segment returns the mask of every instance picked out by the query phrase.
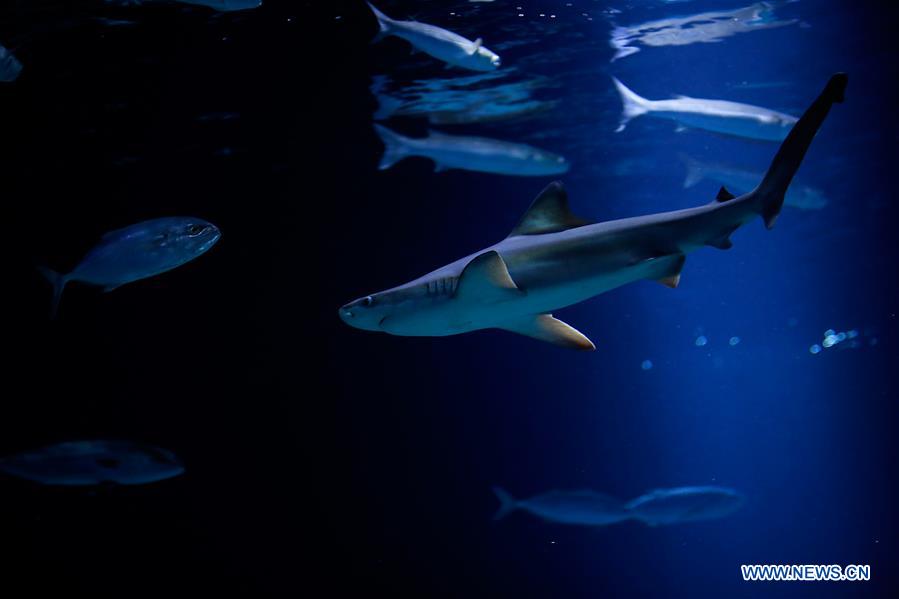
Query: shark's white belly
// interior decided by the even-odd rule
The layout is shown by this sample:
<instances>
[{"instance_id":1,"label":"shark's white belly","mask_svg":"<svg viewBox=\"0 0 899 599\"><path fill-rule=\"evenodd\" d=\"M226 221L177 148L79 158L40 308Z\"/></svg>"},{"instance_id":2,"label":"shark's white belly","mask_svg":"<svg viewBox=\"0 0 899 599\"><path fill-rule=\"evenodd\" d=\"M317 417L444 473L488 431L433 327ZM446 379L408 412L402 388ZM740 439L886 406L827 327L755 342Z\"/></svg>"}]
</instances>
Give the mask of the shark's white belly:
<instances>
[{"instance_id":1,"label":"shark's white belly","mask_svg":"<svg viewBox=\"0 0 899 599\"><path fill-rule=\"evenodd\" d=\"M549 313L586 300L631 282L643 279L655 279L666 275L679 256L665 256L615 270L573 280L556 282L548 285L529 286L521 296L508 300L491 303L472 303L458 302L449 298L433 302L430 306L389 319L382 324L382 330L395 335L410 336L448 336L488 328L502 327L504 323L539 314Z\"/></svg>"}]
</instances>

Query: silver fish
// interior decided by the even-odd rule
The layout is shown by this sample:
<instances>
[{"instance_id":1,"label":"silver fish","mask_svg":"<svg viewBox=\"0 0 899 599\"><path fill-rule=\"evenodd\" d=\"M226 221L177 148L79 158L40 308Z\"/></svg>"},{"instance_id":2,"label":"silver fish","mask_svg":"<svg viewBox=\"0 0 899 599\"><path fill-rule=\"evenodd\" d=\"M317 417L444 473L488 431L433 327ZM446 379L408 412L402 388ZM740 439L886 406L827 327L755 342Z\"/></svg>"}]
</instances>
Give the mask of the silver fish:
<instances>
[{"instance_id":1,"label":"silver fish","mask_svg":"<svg viewBox=\"0 0 899 599\"><path fill-rule=\"evenodd\" d=\"M701 129L751 139L770 141L782 141L796 121L796 117L757 106L727 101L696 98L681 96L667 100L648 100L636 94L613 76L613 82L620 96L623 106L623 111L617 132L622 131L631 119L644 115L673 120L683 127Z\"/></svg>"},{"instance_id":2,"label":"silver fish","mask_svg":"<svg viewBox=\"0 0 899 599\"><path fill-rule=\"evenodd\" d=\"M491 71L501 66L501 60L499 56L484 46L481 38L471 41L455 33L433 25L411 21L400 21L389 18L370 3L367 3L377 19L379 28L379 32L374 41L390 36L399 37L409 42L417 49L450 65L476 71Z\"/></svg>"},{"instance_id":3,"label":"silver fish","mask_svg":"<svg viewBox=\"0 0 899 599\"><path fill-rule=\"evenodd\" d=\"M562 156L528 145L478 137L454 136L432 131L424 138L411 138L400 135L377 123L374 127L386 147L379 168L383 170L408 157L417 156L431 159L435 164L435 170L439 172L451 169L458 169L506 175L527 176L549 176L567 172L569 164Z\"/></svg>"}]
</instances>

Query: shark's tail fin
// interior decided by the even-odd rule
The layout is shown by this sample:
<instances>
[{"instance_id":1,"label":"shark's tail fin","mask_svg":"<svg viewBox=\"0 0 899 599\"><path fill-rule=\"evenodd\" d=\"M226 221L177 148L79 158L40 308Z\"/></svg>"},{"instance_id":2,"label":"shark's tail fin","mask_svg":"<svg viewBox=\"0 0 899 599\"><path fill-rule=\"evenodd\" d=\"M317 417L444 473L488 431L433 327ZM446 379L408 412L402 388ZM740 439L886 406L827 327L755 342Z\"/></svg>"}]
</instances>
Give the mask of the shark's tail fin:
<instances>
[{"instance_id":1,"label":"shark's tail fin","mask_svg":"<svg viewBox=\"0 0 899 599\"><path fill-rule=\"evenodd\" d=\"M690 188L694 186L705 178L705 168L699 161L683 153L678 153L679 158L686 168L686 173L683 185L684 189Z\"/></svg>"},{"instance_id":2,"label":"shark's tail fin","mask_svg":"<svg viewBox=\"0 0 899 599\"><path fill-rule=\"evenodd\" d=\"M408 139L379 124L372 125L385 146L385 150L378 167L381 171L389 168L399 161L411 155L408 149Z\"/></svg>"},{"instance_id":3,"label":"shark's tail fin","mask_svg":"<svg viewBox=\"0 0 899 599\"><path fill-rule=\"evenodd\" d=\"M506 491L500 487L494 485L493 491L500 503L500 507L495 514L493 519L498 520L502 519L517 508L517 501Z\"/></svg>"},{"instance_id":4,"label":"shark's tail fin","mask_svg":"<svg viewBox=\"0 0 899 599\"><path fill-rule=\"evenodd\" d=\"M650 111L650 101L638 95L624 85L616 78L612 76L612 80L621 99L623 106L620 122L616 132L622 131L630 120Z\"/></svg>"},{"instance_id":5,"label":"shark's tail fin","mask_svg":"<svg viewBox=\"0 0 899 599\"><path fill-rule=\"evenodd\" d=\"M69 279L66 276L44 266L38 265L38 270L47 280L53 286L53 295L51 303L50 317L55 318L58 311L58 308L64 288Z\"/></svg>"},{"instance_id":6,"label":"shark's tail fin","mask_svg":"<svg viewBox=\"0 0 899 599\"><path fill-rule=\"evenodd\" d=\"M847 74L839 73L832 76L821 93L792 128L774 158L763 180L753 193L756 195L760 213L768 229L772 228L783 205L787 189L802 161L807 150L826 117L833 103L843 103L845 90L848 80Z\"/></svg>"},{"instance_id":7,"label":"shark's tail fin","mask_svg":"<svg viewBox=\"0 0 899 599\"><path fill-rule=\"evenodd\" d=\"M393 20L379 10L372 4L370 2L366 2L376 18L379 26L379 31L371 41L371 43L375 43L390 35L393 22Z\"/></svg>"}]
</instances>

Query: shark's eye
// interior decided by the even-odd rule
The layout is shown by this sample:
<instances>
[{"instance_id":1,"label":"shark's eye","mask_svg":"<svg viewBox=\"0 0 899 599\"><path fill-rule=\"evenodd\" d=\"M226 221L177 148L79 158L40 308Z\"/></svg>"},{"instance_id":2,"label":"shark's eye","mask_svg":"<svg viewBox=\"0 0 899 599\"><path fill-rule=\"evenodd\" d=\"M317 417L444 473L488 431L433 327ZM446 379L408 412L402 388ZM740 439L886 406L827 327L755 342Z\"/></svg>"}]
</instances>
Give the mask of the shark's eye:
<instances>
[{"instance_id":1,"label":"shark's eye","mask_svg":"<svg viewBox=\"0 0 899 599\"><path fill-rule=\"evenodd\" d=\"M371 296L367 296L362 300L362 304L367 307L371 306L374 302L374 298Z\"/></svg>"},{"instance_id":2,"label":"shark's eye","mask_svg":"<svg viewBox=\"0 0 899 599\"><path fill-rule=\"evenodd\" d=\"M189 236L193 237L199 235L204 232L208 228L204 225L196 224L192 224L187 227L187 232Z\"/></svg>"}]
</instances>

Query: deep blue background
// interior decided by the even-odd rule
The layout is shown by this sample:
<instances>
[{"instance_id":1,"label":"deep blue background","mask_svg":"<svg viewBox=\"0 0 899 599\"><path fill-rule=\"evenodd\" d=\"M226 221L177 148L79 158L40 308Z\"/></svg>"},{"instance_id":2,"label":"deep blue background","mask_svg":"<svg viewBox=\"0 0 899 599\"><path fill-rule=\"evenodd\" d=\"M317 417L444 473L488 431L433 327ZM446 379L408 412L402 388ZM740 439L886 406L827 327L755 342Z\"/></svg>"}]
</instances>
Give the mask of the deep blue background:
<instances>
[{"instance_id":1,"label":"deep blue background","mask_svg":"<svg viewBox=\"0 0 899 599\"><path fill-rule=\"evenodd\" d=\"M0 39L26 66L18 82L0 87L3 124L2 163L7 357L0 432L2 454L69 438L133 437L174 449L187 461L187 476L157 486L86 493L40 489L5 479L2 484L0 584L39 592L89 590L106 597L176 590L215 594L301 596L324 583L334 594L557 597L888 596L897 588L897 284L893 171L897 155L895 16L875 2L796 2L776 7L777 14L803 23L737 35L716 44L650 48L610 64L610 20L624 25L744 2L635 3L610 16L598 2L389 2L384 12L448 26L491 47L526 40L501 52L505 64L556 83L542 97L560 101L555 110L527 120L445 128L448 132L523 141L565 154L573 168L564 178L575 211L599 220L699 205L715 196L712 182L685 191L677 152L763 170L777 146L692 132L675 133L673 124L642 117L615 135L620 105L607 77L613 73L646 97L724 97L799 114L836 70L850 74L846 103L835 107L800 170L799 180L824 190L831 204L816 213L786 209L772 232L753 222L735 235L732 250L702 249L689 257L677 290L643 281L558 313L597 342L597 352L582 355L497 331L440 339L399 338L348 329L336 317L336 307L355 297L400 283L503 238L547 180L459 172L434 174L427 160L410 160L378 173L380 146L371 129L370 76L389 72L399 80L455 75L396 39L370 47L375 25L361 2L269 2L259 10L213 17L208 10L169 5L133 7L14 1L0 10ZM69 269L103 232L138 220L172 214L195 214L219 224L225 237L209 254L180 270L106 294L74 285L66 291L59 320L47 322L48 288L31 266L36 262ZM628 499L656 487L715 483L736 488L748 498L745 508L725 520L664 528L627 524L596 530L560 527L518 515L493 524L495 483L522 497L556 488L589 488ZM870 583L743 583L741 563L871 564ZM862 346L808 353L828 328L863 331ZM420 135L426 125L408 118L390 125ZM107 27L92 18L134 19L133 27ZM237 119L199 118L210 113L238 113ZM747 90L740 82L779 84Z\"/></svg>"}]
</instances>

